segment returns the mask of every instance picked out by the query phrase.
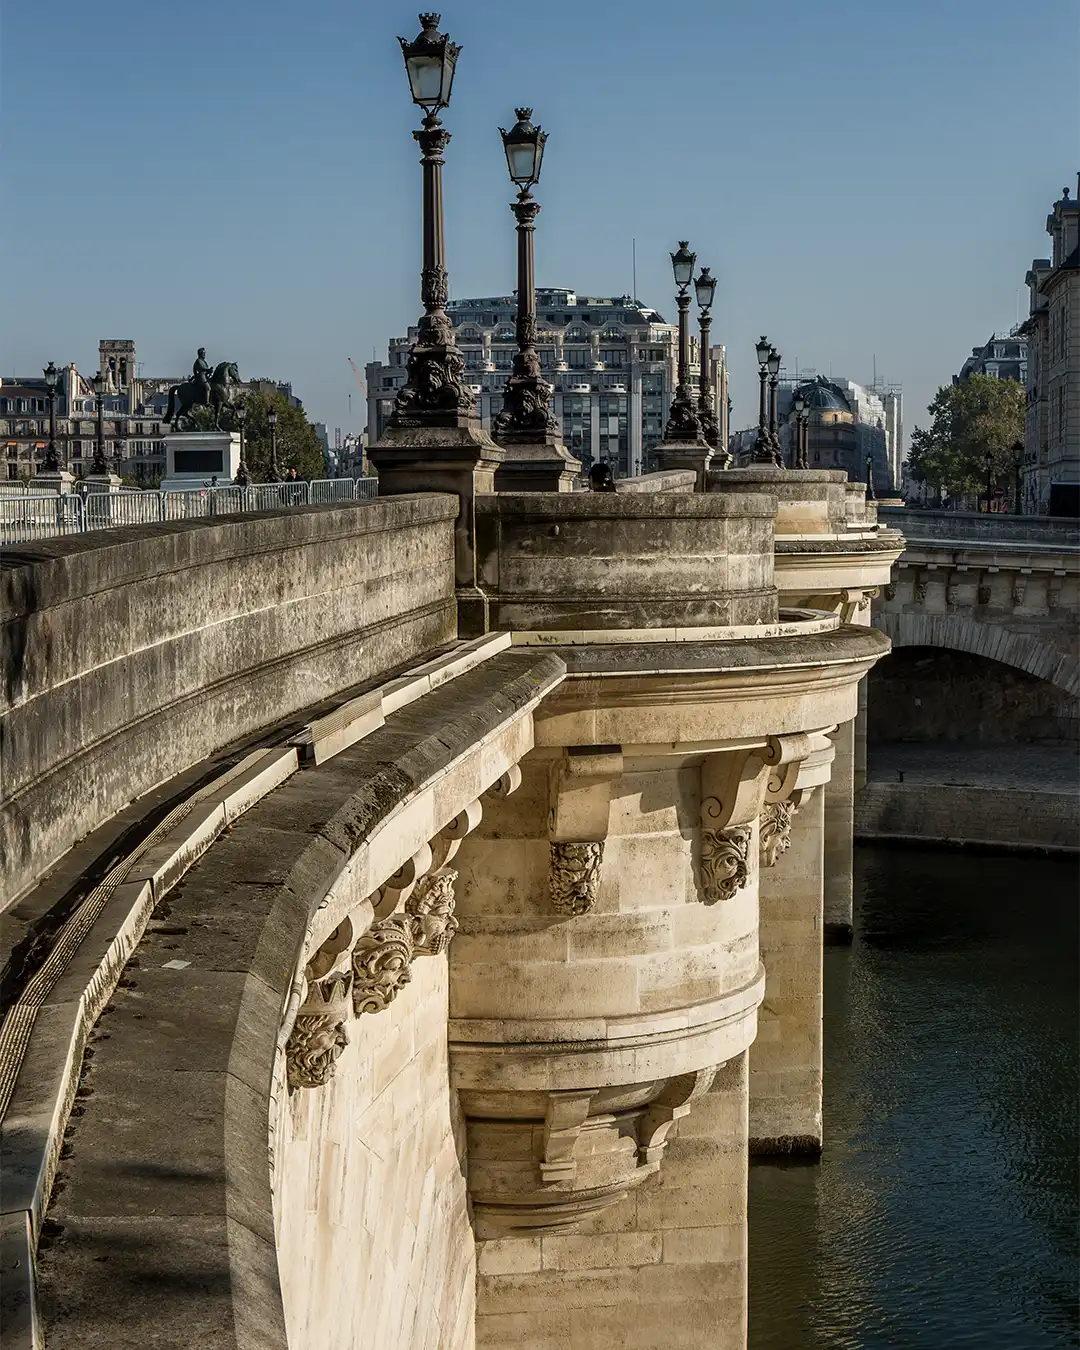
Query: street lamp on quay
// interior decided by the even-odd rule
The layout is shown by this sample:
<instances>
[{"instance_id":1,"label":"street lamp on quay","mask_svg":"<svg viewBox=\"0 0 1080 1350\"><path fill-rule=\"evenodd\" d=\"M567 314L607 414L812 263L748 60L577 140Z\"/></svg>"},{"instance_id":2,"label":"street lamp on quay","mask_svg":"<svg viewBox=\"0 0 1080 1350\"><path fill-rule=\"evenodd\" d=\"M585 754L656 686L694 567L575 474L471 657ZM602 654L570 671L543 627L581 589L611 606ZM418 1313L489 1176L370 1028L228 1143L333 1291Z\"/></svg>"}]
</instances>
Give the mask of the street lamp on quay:
<instances>
[{"instance_id":1,"label":"street lamp on quay","mask_svg":"<svg viewBox=\"0 0 1080 1350\"><path fill-rule=\"evenodd\" d=\"M756 345L755 351L759 365L759 418L758 431L752 454L752 463L782 467L775 445L775 384L773 385L772 424L770 428L767 400L767 384L771 376L775 377L780 365L779 355L766 337L762 336Z\"/></svg>"},{"instance_id":2,"label":"street lamp on quay","mask_svg":"<svg viewBox=\"0 0 1080 1350\"><path fill-rule=\"evenodd\" d=\"M689 356L688 316L690 304L688 289L692 281L696 255L689 248L688 241L680 241L678 250L670 255L675 283L677 288L678 326L678 351L677 384L671 405L663 439L667 442L697 442L701 440L702 431L699 417L687 383Z\"/></svg>"},{"instance_id":3,"label":"street lamp on quay","mask_svg":"<svg viewBox=\"0 0 1080 1350\"><path fill-rule=\"evenodd\" d=\"M534 256L535 219L541 209L530 191L539 179L547 134L531 122L532 108L522 107L515 110L518 121L509 132L499 127L511 180L519 189L517 200L510 205L517 222L517 282L516 351L512 372L506 384L502 410L495 420L495 434L513 439L522 434L543 437L557 428L550 406L553 387L542 378L539 354L536 347Z\"/></svg>"},{"instance_id":4,"label":"street lamp on quay","mask_svg":"<svg viewBox=\"0 0 1080 1350\"><path fill-rule=\"evenodd\" d=\"M778 395L778 374L781 363L781 356L774 346L770 352L767 362L770 398L769 405L769 435L772 446L775 463L777 467L784 467L783 458L778 435L778 415L777 411Z\"/></svg>"},{"instance_id":5,"label":"street lamp on quay","mask_svg":"<svg viewBox=\"0 0 1080 1350\"><path fill-rule=\"evenodd\" d=\"M55 431L56 396L59 377L59 373L51 359L47 366L43 370L44 379L49 401L49 443L43 467L46 472L52 474L59 473L61 466L56 446Z\"/></svg>"},{"instance_id":6,"label":"street lamp on quay","mask_svg":"<svg viewBox=\"0 0 1080 1350\"><path fill-rule=\"evenodd\" d=\"M277 454L277 431L278 413L275 407L271 406L267 414L271 440L270 482L281 482L281 477Z\"/></svg>"},{"instance_id":7,"label":"street lamp on quay","mask_svg":"<svg viewBox=\"0 0 1080 1350\"><path fill-rule=\"evenodd\" d=\"M866 500L871 501L876 499L875 494L873 480L873 457L871 453L867 453L865 457L865 464Z\"/></svg>"},{"instance_id":8,"label":"street lamp on quay","mask_svg":"<svg viewBox=\"0 0 1080 1350\"><path fill-rule=\"evenodd\" d=\"M808 469L808 428L809 412L802 392L796 391L792 403L792 469Z\"/></svg>"},{"instance_id":9,"label":"street lamp on quay","mask_svg":"<svg viewBox=\"0 0 1080 1350\"><path fill-rule=\"evenodd\" d=\"M96 414L97 418L96 433L96 446L91 471L95 475L107 475L109 471L105 455L103 421L103 400L107 385L107 378L104 372L100 370L93 377L92 382L96 403Z\"/></svg>"},{"instance_id":10,"label":"street lamp on quay","mask_svg":"<svg viewBox=\"0 0 1080 1350\"><path fill-rule=\"evenodd\" d=\"M991 451L987 449L984 456L984 460L986 473L986 511L989 515L991 511L992 491L992 472L993 460Z\"/></svg>"},{"instance_id":11,"label":"street lamp on quay","mask_svg":"<svg viewBox=\"0 0 1080 1350\"><path fill-rule=\"evenodd\" d=\"M710 351L711 307L715 299L716 281L709 268L704 267L694 283L696 296L700 311L699 318L699 387L698 410L702 434L707 444L719 452L722 467L726 467L731 457L726 448L719 449L719 429L714 406L714 395L711 386Z\"/></svg>"},{"instance_id":12,"label":"street lamp on quay","mask_svg":"<svg viewBox=\"0 0 1080 1350\"><path fill-rule=\"evenodd\" d=\"M235 480L236 484L242 487L246 487L250 481L250 477L245 460L245 439L246 403L242 400L236 405L235 413L240 439L239 460Z\"/></svg>"},{"instance_id":13,"label":"street lamp on quay","mask_svg":"<svg viewBox=\"0 0 1080 1350\"><path fill-rule=\"evenodd\" d=\"M453 427L475 422L474 398L463 384L464 360L456 344L452 322L446 312L448 282L445 260L442 184L443 153L452 137L439 121L439 111L448 106L460 47L438 31L439 13L420 14L421 32L412 42L399 38L414 103L425 111L422 128L412 133L422 151L423 199L421 297L425 312L417 325L417 337L408 355L406 382L396 396L390 427Z\"/></svg>"},{"instance_id":14,"label":"street lamp on quay","mask_svg":"<svg viewBox=\"0 0 1080 1350\"><path fill-rule=\"evenodd\" d=\"M1014 478L1015 514L1019 515L1023 513L1022 484L1022 473L1024 453L1023 442L1015 441L1011 448L1013 458Z\"/></svg>"}]
</instances>

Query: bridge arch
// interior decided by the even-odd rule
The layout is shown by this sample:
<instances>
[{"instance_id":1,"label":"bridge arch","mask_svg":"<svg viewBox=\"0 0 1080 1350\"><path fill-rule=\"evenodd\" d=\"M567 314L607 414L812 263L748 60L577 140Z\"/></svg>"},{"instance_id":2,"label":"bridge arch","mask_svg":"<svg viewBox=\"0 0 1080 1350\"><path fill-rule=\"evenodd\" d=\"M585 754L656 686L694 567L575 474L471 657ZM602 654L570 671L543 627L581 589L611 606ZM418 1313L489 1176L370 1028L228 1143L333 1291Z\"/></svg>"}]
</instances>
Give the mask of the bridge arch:
<instances>
[{"instance_id":1,"label":"bridge arch","mask_svg":"<svg viewBox=\"0 0 1080 1350\"><path fill-rule=\"evenodd\" d=\"M933 647L971 653L1023 670L1074 696L1080 696L1080 659L1029 634L1011 631L1005 627L982 623L964 614L884 613L874 614L873 625L888 636L896 648L911 646Z\"/></svg>"}]
</instances>

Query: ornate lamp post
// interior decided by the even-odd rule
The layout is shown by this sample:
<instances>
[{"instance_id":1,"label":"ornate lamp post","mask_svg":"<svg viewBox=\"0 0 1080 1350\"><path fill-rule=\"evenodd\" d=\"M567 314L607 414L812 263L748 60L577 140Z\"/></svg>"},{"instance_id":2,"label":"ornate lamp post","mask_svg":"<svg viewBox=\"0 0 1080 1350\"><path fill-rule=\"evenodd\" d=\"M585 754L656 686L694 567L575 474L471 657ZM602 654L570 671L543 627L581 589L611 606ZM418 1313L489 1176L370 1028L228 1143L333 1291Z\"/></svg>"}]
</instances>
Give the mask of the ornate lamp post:
<instances>
[{"instance_id":1,"label":"ornate lamp post","mask_svg":"<svg viewBox=\"0 0 1080 1350\"><path fill-rule=\"evenodd\" d=\"M808 469L807 448L804 439L808 415L805 398L801 392L797 391L793 396L792 407L792 469Z\"/></svg>"},{"instance_id":2,"label":"ornate lamp post","mask_svg":"<svg viewBox=\"0 0 1080 1350\"><path fill-rule=\"evenodd\" d=\"M766 364L769 375L769 439L771 443L775 467L784 467L778 432L777 402L778 398L778 374L781 363L781 356L773 346L770 351Z\"/></svg>"},{"instance_id":3,"label":"ornate lamp post","mask_svg":"<svg viewBox=\"0 0 1080 1350\"><path fill-rule=\"evenodd\" d=\"M866 500L870 501L875 499L875 494L873 480L873 457L871 453L867 453L865 457Z\"/></svg>"},{"instance_id":4,"label":"ornate lamp post","mask_svg":"<svg viewBox=\"0 0 1080 1350\"><path fill-rule=\"evenodd\" d=\"M96 434L96 448L92 463L92 474L97 475L107 475L109 471L104 448L103 413L103 400L107 385L107 377L103 371L99 370L94 376L92 381L96 402L96 415L97 419Z\"/></svg>"},{"instance_id":5,"label":"ornate lamp post","mask_svg":"<svg viewBox=\"0 0 1080 1350\"><path fill-rule=\"evenodd\" d=\"M752 462L757 464L776 465L767 423L767 401L766 403L769 357L773 350L767 338L763 335L756 345L755 349L759 367L759 414L758 431L752 454Z\"/></svg>"},{"instance_id":6,"label":"ornate lamp post","mask_svg":"<svg viewBox=\"0 0 1080 1350\"><path fill-rule=\"evenodd\" d=\"M448 106L460 47L438 31L439 13L420 14L421 33L411 42L399 37L414 103L426 111L422 128L412 134L422 150L423 202L421 296L425 312L418 325L417 338L409 353L407 382L397 394L391 427L437 426L444 427L461 425L460 419L475 420L474 399L462 383L464 365L445 306L448 296L448 279L445 264L442 182L443 153L452 137L439 121L439 110Z\"/></svg>"},{"instance_id":7,"label":"ornate lamp post","mask_svg":"<svg viewBox=\"0 0 1080 1350\"><path fill-rule=\"evenodd\" d=\"M987 449L984 456L984 460L986 473L986 511L989 515L991 511L992 491L992 465L993 463L991 450Z\"/></svg>"},{"instance_id":8,"label":"ornate lamp post","mask_svg":"<svg viewBox=\"0 0 1080 1350\"><path fill-rule=\"evenodd\" d=\"M242 399L235 406L235 415L240 437L240 452L235 481L239 486L244 487L248 485L250 477L245 460L245 439L246 403Z\"/></svg>"},{"instance_id":9,"label":"ornate lamp post","mask_svg":"<svg viewBox=\"0 0 1080 1350\"><path fill-rule=\"evenodd\" d=\"M281 477L277 454L277 431L278 414L275 407L271 406L268 411L268 422L270 431L271 445L270 482L281 482Z\"/></svg>"},{"instance_id":10,"label":"ornate lamp post","mask_svg":"<svg viewBox=\"0 0 1080 1350\"><path fill-rule=\"evenodd\" d=\"M55 439L55 426L56 396L59 374L51 359L47 367L43 368L43 373L49 401L49 439L47 453L42 467L48 473L58 473L61 467L57 451Z\"/></svg>"},{"instance_id":11,"label":"ornate lamp post","mask_svg":"<svg viewBox=\"0 0 1080 1350\"><path fill-rule=\"evenodd\" d=\"M689 350L688 316L690 304L688 289L692 281L696 255L690 251L688 241L680 241L678 251L670 255L677 292L678 320L678 347L677 384L664 434L664 441L684 442L697 442L701 437L701 426L687 382Z\"/></svg>"},{"instance_id":12,"label":"ornate lamp post","mask_svg":"<svg viewBox=\"0 0 1080 1350\"><path fill-rule=\"evenodd\" d=\"M702 433L706 442L716 450L718 446L719 430L714 408L713 392L710 386L710 349L711 309L715 297L716 281L708 267L702 269L694 284L699 310L699 383L698 412Z\"/></svg>"},{"instance_id":13,"label":"ornate lamp post","mask_svg":"<svg viewBox=\"0 0 1080 1350\"><path fill-rule=\"evenodd\" d=\"M553 386L543 378L536 340L534 257L535 220L541 208L530 192L539 179L547 134L531 122L532 108L516 108L517 122L509 132L499 128L511 181L520 189L511 209L517 221L517 304L516 331L517 351L504 393L503 408L492 424L495 439L507 452L507 458L496 472L496 490L571 490L580 465L560 442L557 422L550 411Z\"/></svg>"},{"instance_id":14,"label":"ornate lamp post","mask_svg":"<svg viewBox=\"0 0 1080 1350\"><path fill-rule=\"evenodd\" d=\"M1013 459L1014 479L1015 512L1018 516L1023 513L1022 483L1022 473L1024 453L1024 447L1022 442L1016 440L1011 447Z\"/></svg>"}]
</instances>

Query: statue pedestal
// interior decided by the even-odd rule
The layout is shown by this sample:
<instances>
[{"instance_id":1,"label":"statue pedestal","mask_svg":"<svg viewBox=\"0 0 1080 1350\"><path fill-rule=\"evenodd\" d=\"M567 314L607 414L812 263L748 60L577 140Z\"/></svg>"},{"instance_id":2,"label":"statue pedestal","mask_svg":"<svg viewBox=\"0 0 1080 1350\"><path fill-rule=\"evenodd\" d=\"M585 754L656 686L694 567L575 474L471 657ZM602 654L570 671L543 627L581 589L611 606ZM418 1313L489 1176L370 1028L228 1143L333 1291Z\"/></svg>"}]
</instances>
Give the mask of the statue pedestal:
<instances>
[{"instance_id":1,"label":"statue pedestal","mask_svg":"<svg viewBox=\"0 0 1080 1350\"><path fill-rule=\"evenodd\" d=\"M240 461L240 436L238 432L199 431L182 433L171 433L165 437L166 457L166 474L161 483L161 491L198 490L208 485L216 478L216 486L232 486Z\"/></svg>"}]
</instances>

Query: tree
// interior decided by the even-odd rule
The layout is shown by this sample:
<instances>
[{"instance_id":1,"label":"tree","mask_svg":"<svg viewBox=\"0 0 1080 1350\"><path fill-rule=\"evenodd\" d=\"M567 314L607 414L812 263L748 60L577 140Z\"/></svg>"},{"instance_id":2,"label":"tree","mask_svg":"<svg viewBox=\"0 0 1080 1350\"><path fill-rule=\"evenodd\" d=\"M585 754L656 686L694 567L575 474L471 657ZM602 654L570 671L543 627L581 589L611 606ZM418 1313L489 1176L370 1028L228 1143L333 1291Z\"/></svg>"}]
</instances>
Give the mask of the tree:
<instances>
[{"instance_id":1,"label":"tree","mask_svg":"<svg viewBox=\"0 0 1080 1350\"><path fill-rule=\"evenodd\" d=\"M253 482L269 480L271 465L271 442L268 413L272 405L277 411L277 454L279 469L283 475L294 466L302 479L323 478L325 469L322 445L302 408L296 407L279 390L253 389L243 396L246 409L244 433L244 459ZM214 413L208 408L194 407L188 416L191 430L214 430ZM238 430L238 424L230 414L222 416L223 429Z\"/></svg>"},{"instance_id":2,"label":"tree","mask_svg":"<svg viewBox=\"0 0 1080 1350\"><path fill-rule=\"evenodd\" d=\"M914 428L907 461L913 478L954 495L984 492L987 478L986 453L990 451L992 485L1010 487L1013 473L1013 444L1023 440L1026 397L1023 387L1014 380L974 374L965 381L941 387L928 409L932 419L930 429Z\"/></svg>"}]
</instances>

